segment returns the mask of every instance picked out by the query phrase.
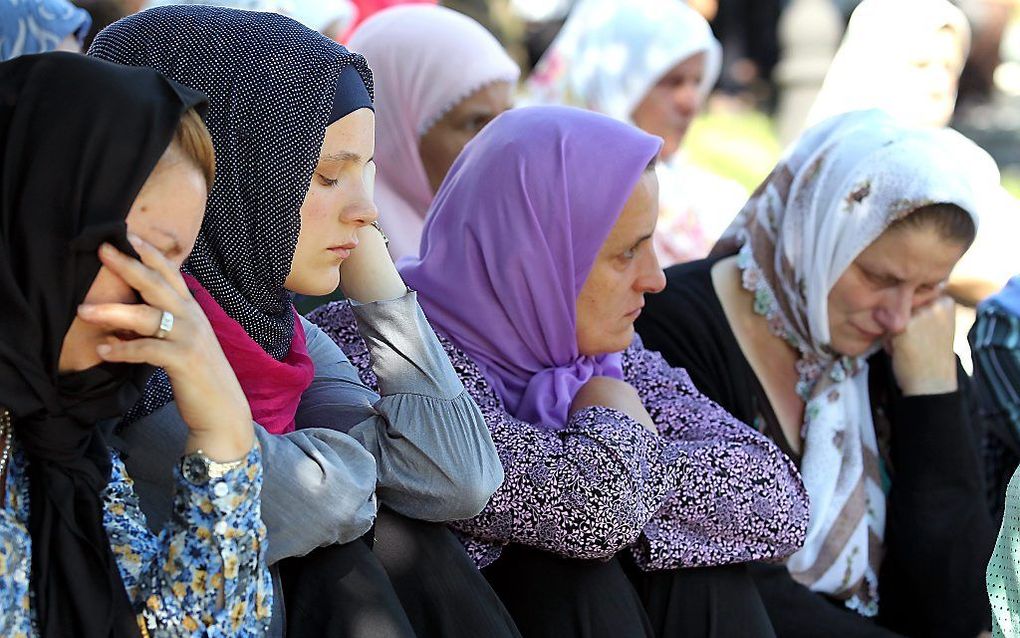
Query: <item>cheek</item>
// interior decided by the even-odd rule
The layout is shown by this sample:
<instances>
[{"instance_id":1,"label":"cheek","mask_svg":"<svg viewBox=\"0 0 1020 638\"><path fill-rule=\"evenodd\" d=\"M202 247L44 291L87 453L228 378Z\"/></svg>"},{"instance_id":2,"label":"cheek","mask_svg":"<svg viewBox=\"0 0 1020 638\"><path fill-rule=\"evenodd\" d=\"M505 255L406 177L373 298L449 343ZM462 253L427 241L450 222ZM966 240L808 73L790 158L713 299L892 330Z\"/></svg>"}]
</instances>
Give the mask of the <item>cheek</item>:
<instances>
[{"instance_id":1,"label":"cheek","mask_svg":"<svg viewBox=\"0 0 1020 638\"><path fill-rule=\"evenodd\" d=\"M325 239L334 233L330 233L330 226L334 216L330 215L330 211L334 208L334 198L328 193L321 192L316 188L308 193L300 210L301 227L300 232L301 237Z\"/></svg>"},{"instance_id":2,"label":"cheek","mask_svg":"<svg viewBox=\"0 0 1020 638\"><path fill-rule=\"evenodd\" d=\"M93 283L85 295L83 302L92 304L111 303L134 303L138 300L135 292L126 283L103 266L99 271Z\"/></svg>"},{"instance_id":3,"label":"cheek","mask_svg":"<svg viewBox=\"0 0 1020 638\"><path fill-rule=\"evenodd\" d=\"M837 325L846 321L853 316L869 314L878 306L880 295L859 282L845 282L841 280L830 292L828 305L830 325Z\"/></svg>"},{"instance_id":4,"label":"cheek","mask_svg":"<svg viewBox=\"0 0 1020 638\"><path fill-rule=\"evenodd\" d=\"M428 160L434 173L445 175L453 164L462 149L471 138L470 133L462 131L443 130L441 134L435 136L431 144L430 156Z\"/></svg>"}]
</instances>

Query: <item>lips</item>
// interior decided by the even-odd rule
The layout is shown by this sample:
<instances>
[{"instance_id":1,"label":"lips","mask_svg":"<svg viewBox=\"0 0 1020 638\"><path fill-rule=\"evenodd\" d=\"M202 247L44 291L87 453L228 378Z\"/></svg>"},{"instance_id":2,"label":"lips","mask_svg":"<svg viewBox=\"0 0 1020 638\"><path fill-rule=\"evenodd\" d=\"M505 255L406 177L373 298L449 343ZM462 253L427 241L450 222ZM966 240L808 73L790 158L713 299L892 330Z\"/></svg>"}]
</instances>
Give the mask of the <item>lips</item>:
<instances>
[{"instance_id":1,"label":"lips","mask_svg":"<svg viewBox=\"0 0 1020 638\"><path fill-rule=\"evenodd\" d=\"M353 241L343 244L330 247L327 250L342 260L345 260L350 257L351 252L357 247L358 243L357 241Z\"/></svg>"},{"instance_id":2,"label":"lips","mask_svg":"<svg viewBox=\"0 0 1020 638\"><path fill-rule=\"evenodd\" d=\"M865 330L855 325L851 324L854 328L866 338L872 341L875 341L882 338L885 334L883 332L875 333Z\"/></svg>"}]
</instances>

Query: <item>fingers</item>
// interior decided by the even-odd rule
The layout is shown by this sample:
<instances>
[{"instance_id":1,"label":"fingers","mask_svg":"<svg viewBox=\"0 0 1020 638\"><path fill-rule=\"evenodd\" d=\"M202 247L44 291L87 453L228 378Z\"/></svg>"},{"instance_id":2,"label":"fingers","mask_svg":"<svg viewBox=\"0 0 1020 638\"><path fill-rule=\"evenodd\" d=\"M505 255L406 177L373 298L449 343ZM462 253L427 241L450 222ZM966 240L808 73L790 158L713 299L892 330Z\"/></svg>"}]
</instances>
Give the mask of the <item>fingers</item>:
<instances>
[{"instance_id":1,"label":"fingers","mask_svg":"<svg viewBox=\"0 0 1020 638\"><path fill-rule=\"evenodd\" d=\"M99 256L102 263L131 287L140 293L145 302L153 306L166 309L176 313L181 311L182 294L161 274L145 264L122 253L110 244L103 244L99 251Z\"/></svg>"},{"instance_id":2,"label":"fingers","mask_svg":"<svg viewBox=\"0 0 1020 638\"><path fill-rule=\"evenodd\" d=\"M107 304L84 304L78 307L78 316L86 322L104 327L110 330L132 332L138 335L147 337L155 335L158 330L162 316L162 311L154 307L142 304L125 304L109 303Z\"/></svg>"},{"instance_id":3,"label":"fingers","mask_svg":"<svg viewBox=\"0 0 1020 638\"><path fill-rule=\"evenodd\" d=\"M180 274L179 267L156 248L136 235L129 232L126 236L141 258L142 263L156 271L168 282L175 291L183 296L191 296Z\"/></svg>"},{"instance_id":4,"label":"fingers","mask_svg":"<svg viewBox=\"0 0 1020 638\"><path fill-rule=\"evenodd\" d=\"M97 353L103 361L120 363L147 364L164 368L169 371L175 368L176 361L174 344L159 339L147 338L125 341L114 338L110 338L106 343L97 346Z\"/></svg>"}]
</instances>

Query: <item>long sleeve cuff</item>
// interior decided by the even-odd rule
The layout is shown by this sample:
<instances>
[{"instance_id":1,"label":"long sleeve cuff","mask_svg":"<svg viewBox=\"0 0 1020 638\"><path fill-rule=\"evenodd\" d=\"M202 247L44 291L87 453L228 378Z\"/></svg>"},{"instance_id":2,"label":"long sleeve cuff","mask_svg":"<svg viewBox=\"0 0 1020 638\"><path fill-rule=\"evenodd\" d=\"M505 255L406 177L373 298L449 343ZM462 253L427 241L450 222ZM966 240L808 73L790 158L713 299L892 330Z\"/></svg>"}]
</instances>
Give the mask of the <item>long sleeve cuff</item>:
<instances>
[{"instance_id":1,"label":"long sleeve cuff","mask_svg":"<svg viewBox=\"0 0 1020 638\"><path fill-rule=\"evenodd\" d=\"M174 467L174 474L177 487L175 502L175 508L186 528L206 526L212 521L218 521L213 526L213 533L229 528L229 520L244 520L253 509L258 513L263 474L261 448L256 443L245 458L243 463L227 472L222 477L214 478L200 484L193 483L182 475L179 465Z\"/></svg>"}]
</instances>

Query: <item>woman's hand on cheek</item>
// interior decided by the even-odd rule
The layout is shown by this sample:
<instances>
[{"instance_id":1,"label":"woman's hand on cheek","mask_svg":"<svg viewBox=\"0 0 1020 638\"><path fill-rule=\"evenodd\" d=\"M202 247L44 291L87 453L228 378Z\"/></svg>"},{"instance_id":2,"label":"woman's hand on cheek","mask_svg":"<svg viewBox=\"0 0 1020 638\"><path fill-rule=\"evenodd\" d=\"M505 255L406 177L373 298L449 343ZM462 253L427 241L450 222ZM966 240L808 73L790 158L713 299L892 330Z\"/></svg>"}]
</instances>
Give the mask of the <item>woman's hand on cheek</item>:
<instances>
[{"instance_id":1,"label":"woman's hand on cheek","mask_svg":"<svg viewBox=\"0 0 1020 638\"><path fill-rule=\"evenodd\" d=\"M365 225L358 230L359 244L352 252L350 257L342 263L340 268L341 278L340 286L345 296L361 303L365 303L402 297L408 291L391 258L382 235L376 228L370 225Z\"/></svg>"},{"instance_id":2,"label":"woman's hand on cheek","mask_svg":"<svg viewBox=\"0 0 1020 638\"><path fill-rule=\"evenodd\" d=\"M97 350L102 359L109 362L142 363L164 368L169 376L179 411L190 430L187 453L200 449L213 460L225 462L243 458L251 448L254 436L249 405L206 317L186 286L176 266L157 250L139 238L131 236L132 244L141 256L140 262L105 244L100 250L100 258L105 266L140 293L145 303L80 305L79 316L86 322L102 326L112 332L136 335L140 338L109 337ZM164 310L174 314L173 326L163 339L156 338Z\"/></svg>"},{"instance_id":3,"label":"woman's hand on cheek","mask_svg":"<svg viewBox=\"0 0 1020 638\"><path fill-rule=\"evenodd\" d=\"M953 349L953 342L955 327L955 303L947 296L942 296L931 303L918 309L913 315L904 332L892 338L889 343L892 356L893 371L899 386L905 396L942 394L956 391L958 387L956 361Z\"/></svg>"}]
</instances>

